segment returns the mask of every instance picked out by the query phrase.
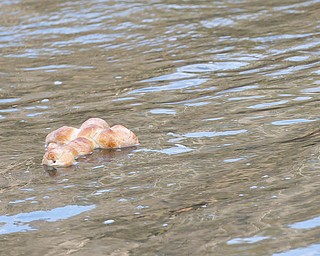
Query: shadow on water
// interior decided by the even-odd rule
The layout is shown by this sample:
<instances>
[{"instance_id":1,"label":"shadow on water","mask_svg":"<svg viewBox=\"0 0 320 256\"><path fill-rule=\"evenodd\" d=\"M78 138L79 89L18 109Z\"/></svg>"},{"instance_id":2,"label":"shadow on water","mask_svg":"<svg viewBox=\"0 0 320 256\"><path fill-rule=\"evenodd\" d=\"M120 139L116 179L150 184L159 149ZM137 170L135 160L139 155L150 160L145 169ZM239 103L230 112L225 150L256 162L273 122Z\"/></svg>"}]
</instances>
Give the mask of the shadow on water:
<instances>
[{"instance_id":1,"label":"shadow on water","mask_svg":"<svg viewBox=\"0 0 320 256\"><path fill-rule=\"evenodd\" d=\"M81 157L76 160L78 160L77 165L76 165L65 167L56 168L51 166L43 165L43 169L49 174L49 176L53 177L66 173L72 172L77 170L81 164L85 163L89 163L93 165L94 165L93 169L97 169L102 168L109 162L116 159L120 159L130 157L130 156L137 147L127 147L129 148L115 149L103 149L95 150L93 154Z\"/></svg>"}]
</instances>

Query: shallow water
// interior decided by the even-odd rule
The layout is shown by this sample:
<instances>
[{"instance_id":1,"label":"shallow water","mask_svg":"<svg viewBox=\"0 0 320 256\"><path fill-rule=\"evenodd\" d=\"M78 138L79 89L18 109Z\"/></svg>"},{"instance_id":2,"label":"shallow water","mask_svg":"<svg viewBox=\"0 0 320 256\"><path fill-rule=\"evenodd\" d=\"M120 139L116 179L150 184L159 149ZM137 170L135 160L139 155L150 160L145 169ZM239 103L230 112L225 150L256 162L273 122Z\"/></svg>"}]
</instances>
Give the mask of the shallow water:
<instances>
[{"instance_id":1,"label":"shallow water","mask_svg":"<svg viewBox=\"0 0 320 256\"><path fill-rule=\"evenodd\" d=\"M0 4L0 69L1 81L0 96L1 176L0 249L1 255L280 255L319 255L320 209L318 205L319 197L320 136L319 121L320 64L319 15L320 1L187 1L113 1L109 0L67 1L3 0ZM49 170L41 165L45 137L48 132L63 125L78 126L89 117L102 117L112 124L122 124L133 130L139 137L142 146L118 151L95 151L93 155L80 159L78 165L72 168Z\"/></svg>"}]
</instances>

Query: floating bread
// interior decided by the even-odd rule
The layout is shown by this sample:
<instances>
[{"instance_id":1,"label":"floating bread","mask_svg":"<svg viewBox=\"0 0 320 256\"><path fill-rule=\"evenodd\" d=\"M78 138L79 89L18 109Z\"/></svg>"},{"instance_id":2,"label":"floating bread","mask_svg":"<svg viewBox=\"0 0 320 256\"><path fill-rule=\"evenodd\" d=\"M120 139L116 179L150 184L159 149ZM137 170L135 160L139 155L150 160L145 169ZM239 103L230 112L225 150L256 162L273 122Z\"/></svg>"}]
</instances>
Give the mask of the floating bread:
<instances>
[{"instance_id":1,"label":"floating bread","mask_svg":"<svg viewBox=\"0 0 320 256\"><path fill-rule=\"evenodd\" d=\"M116 125L110 128L110 126L103 119L97 118L90 118L81 125L80 129L64 126L48 134L46 138L46 148L47 150L41 163L49 166L62 167L73 165L76 163L76 159L80 156L91 154L93 150L99 148L104 149L121 148L139 145L138 137L131 131L122 125Z\"/></svg>"}]
</instances>

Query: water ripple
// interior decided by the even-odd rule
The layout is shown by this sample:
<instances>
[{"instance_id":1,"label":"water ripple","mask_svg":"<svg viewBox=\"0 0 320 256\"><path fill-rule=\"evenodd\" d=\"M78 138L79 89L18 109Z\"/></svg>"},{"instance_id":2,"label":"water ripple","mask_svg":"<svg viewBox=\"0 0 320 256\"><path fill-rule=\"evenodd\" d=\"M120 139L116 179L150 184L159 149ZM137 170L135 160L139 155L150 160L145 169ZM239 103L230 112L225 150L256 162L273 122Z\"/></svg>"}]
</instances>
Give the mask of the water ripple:
<instances>
[{"instance_id":1,"label":"water ripple","mask_svg":"<svg viewBox=\"0 0 320 256\"><path fill-rule=\"evenodd\" d=\"M207 63L193 64L181 67L177 69L180 72L199 73L209 72L220 71L226 71L231 70L238 69L247 65L249 64L246 62L239 62L231 61L229 62L225 62Z\"/></svg>"},{"instance_id":2,"label":"water ripple","mask_svg":"<svg viewBox=\"0 0 320 256\"><path fill-rule=\"evenodd\" d=\"M0 216L0 223L5 223L0 228L0 234L9 234L17 232L23 232L31 230L37 230L29 224L34 221L38 221L55 222L60 220L64 220L80 214L84 212L89 211L95 208L95 205L84 206L76 205L65 205L67 206L55 208L51 210L45 211L37 211L25 213L16 214L11 216L5 215Z\"/></svg>"},{"instance_id":3,"label":"water ripple","mask_svg":"<svg viewBox=\"0 0 320 256\"><path fill-rule=\"evenodd\" d=\"M129 92L128 94L137 94L153 92L169 91L174 90L179 90L183 89L200 85L209 80L207 79L188 79L186 80L182 80L173 82L167 85L161 86L143 87L145 88L136 89Z\"/></svg>"},{"instance_id":4,"label":"water ripple","mask_svg":"<svg viewBox=\"0 0 320 256\"><path fill-rule=\"evenodd\" d=\"M255 237L239 238L235 238L228 241L227 242L228 245L245 244L251 244L255 243L268 239L270 239L270 237L264 236L253 236Z\"/></svg>"},{"instance_id":5,"label":"water ripple","mask_svg":"<svg viewBox=\"0 0 320 256\"><path fill-rule=\"evenodd\" d=\"M320 217L316 217L311 219L299 222L294 223L289 225L290 228L299 229L312 229L318 227L320 227Z\"/></svg>"},{"instance_id":6,"label":"water ripple","mask_svg":"<svg viewBox=\"0 0 320 256\"><path fill-rule=\"evenodd\" d=\"M178 80L182 79L189 78L196 76L195 74L191 74L182 72L175 72L175 73L164 75L147 79L145 80L140 81L143 82L156 82L163 81Z\"/></svg>"},{"instance_id":7,"label":"water ripple","mask_svg":"<svg viewBox=\"0 0 320 256\"><path fill-rule=\"evenodd\" d=\"M4 99L0 99L0 104L4 103L4 104L8 103L12 103L20 100L22 98L2 98Z\"/></svg>"},{"instance_id":8,"label":"water ripple","mask_svg":"<svg viewBox=\"0 0 320 256\"><path fill-rule=\"evenodd\" d=\"M226 18L214 18L214 19L203 21L201 21L201 25L206 28L211 29L209 28L222 27L230 26L234 24L234 21L232 19Z\"/></svg>"},{"instance_id":9,"label":"water ripple","mask_svg":"<svg viewBox=\"0 0 320 256\"><path fill-rule=\"evenodd\" d=\"M273 125L280 125L278 126L286 125L290 125L294 124L305 123L317 121L317 120L301 119L292 119L290 120L282 120L271 122Z\"/></svg>"},{"instance_id":10,"label":"water ripple","mask_svg":"<svg viewBox=\"0 0 320 256\"><path fill-rule=\"evenodd\" d=\"M288 100L280 100L282 101L278 101L266 103L261 103L250 106L247 108L257 109L266 108L275 106L282 105L289 102Z\"/></svg>"},{"instance_id":11,"label":"water ripple","mask_svg":"<svg viewBox=\"0 0 320 256\"><path fill-rule=\"evenodd\" d=\"M160 150L152 149L139 149L135 152L155 152L164 154L169 155L173 155L187 153L193 151L193 149L188 147L181 144L175 144L175 146L174 147L166 148Z\"/></svg>"},{"instance_id":12,"label":"water ripple","mask_svg":"<svg viewBox=\"0 0 320 256\"><path fill-rule=\"evenodd\" d=\"M320 248L320 244L312 244L306 247L299 248L286 251L281 253L276 253L272 255L275 256L319 256Z\"/></svg>"},{"instance_id":13,"label":"water ripple","mask_svg":"<svg viewBox=\"0 0 320 256\"><path fill-rule=\"evenodd\" d=\"M245 133L248 132L247 130L243 129L239 130L232 130L228 131L214 132L193 132L184 134L183 136L187 138L207 138L223 136L232 136Z\"/></svg>"}]
</instances>

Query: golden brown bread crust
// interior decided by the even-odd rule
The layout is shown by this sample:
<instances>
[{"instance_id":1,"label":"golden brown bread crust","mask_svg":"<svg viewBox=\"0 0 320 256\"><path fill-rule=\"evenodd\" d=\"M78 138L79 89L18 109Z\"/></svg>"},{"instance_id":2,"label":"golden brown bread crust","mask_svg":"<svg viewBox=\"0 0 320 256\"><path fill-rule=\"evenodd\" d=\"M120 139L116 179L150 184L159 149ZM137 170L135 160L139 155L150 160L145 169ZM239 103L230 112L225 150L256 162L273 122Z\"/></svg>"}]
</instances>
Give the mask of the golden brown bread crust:
<instances>
[{"instance_id":1,"label":"golden brown bread crust","mask_svg":"<svg viewBox=\"0 0 320 256\"><path fill-rule=\"evenodd\" d=\"M118 141L119 145L118 147L127 147L132 146L139 145L139 141L138 138L132 131L121 125L115 125L110 129L112 130L114 134L114 138Z\"/></svg>"},{"instance_id":2,"label":"golden brown bread crust","mask_svg":"<svg viewBox=\"0 0 320 256\"><path fill-rule=\"evenodd\" d=\"M93 126L91 125L98 127L102 129L105 129L110 127L106 121L102 119L98 118L91 118L87 120L81 125L80 130L81 130L89 126Z\"/></svg>"},{"instance_id":3,"label":"golden brown bread crust","mask_svg":"<svg viewBox=\"0 0 320 256\"><path fill-rule=\"evenodd\" d=\"M46 152L41 163L50 166L58 166L56 167L63 166L69 166L75 164L75 157L77 153L73 148L68 146L69 145L60 145Z\"/></svg>"},{"instance_id":4,"label":"golden brown bread crust","mask_svg":"<svg viewBox=\"0 0 320 256\"><path fill-rule=\"evenodd\" d=\"M49 166L64 167L75 164L75 160L78 156L91 154L94 148L120 148L140 145L137 136L132 131L121 125L116 125L110 128L108 124L103 120L99 118L90 118L81 125L80 130L72 127L64 126L48 134L46 138L47 151L43 158L42 163Z\"/></svg>"},{"instance_id":5,"label":"golden brown bread crust","mask_svg":"<svg viewBox=\"0 0 320 256\"><path fill-rule=\"evenodd\" d=\"M79 137L67 144L68 146L73 148L77 153L77 156L81 156L91 154L94 148L95 143L91 140L83 137Z\"/></svg>"},{"instance_id":6,"label":"golden brown bread crust","mask_svg":"<svg viewBox=\"0 0 320 256\"><path fill-rule=\"evenodd\" d=\"M128 147L132 146L139 145L139 142L137 136L131 131L125 127L121 125L116 125L108 129L104 130L97 134L95 138L94 138L96 142L99 146L101 148L107 149L108 148L119 148Z\"/></svg>"},{"instance_id":7,"label":"golden brown bread crust","mask_svg":"<svg viewBox=\"0 0 320 256\"><path fill-rule=\"evenodd\" d=\"M49 145L50 143L65 144L66 144L76 138L80 130L73 127L63 126L59 128L58 129L51 132L46 136L46 145Z\"/></svg>"},{"instance_id":8,"label":"golden brown bread crust","mask_svg":"<svg viewBox=\"0 0 320 256\"><path fill-rule=\"evenodd\" d=\"M85 138L90 139L94 142L94 148L98 148L100 147L96 144L95 137L96 135L102 131L104 130L95 125L89 125L80 130L77 137L81 137Z\"/></svg>"}]
</instances>

